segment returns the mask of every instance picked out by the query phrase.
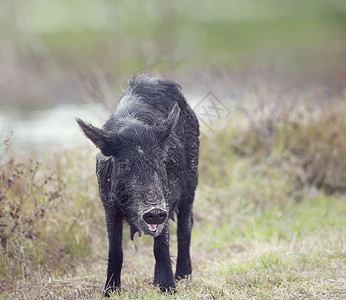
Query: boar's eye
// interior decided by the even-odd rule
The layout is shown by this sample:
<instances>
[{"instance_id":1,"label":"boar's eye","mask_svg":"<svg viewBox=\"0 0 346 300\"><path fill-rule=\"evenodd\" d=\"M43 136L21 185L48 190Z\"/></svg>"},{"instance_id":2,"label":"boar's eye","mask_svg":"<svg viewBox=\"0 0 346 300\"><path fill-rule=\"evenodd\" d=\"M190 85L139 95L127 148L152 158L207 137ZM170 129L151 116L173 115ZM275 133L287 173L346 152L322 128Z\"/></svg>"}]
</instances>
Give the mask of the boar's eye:
<instances>
[{"instance_id":1,"label":"boar's eye","mask_svg":"<svg viewBox=\"0 0 346 300\"><path fill-rule=\"evenodd\" d=\"M124 161L120 161L118 164L118 173L120 174L129 170L130 169L129 162L130 161L125 160Z\"/></svg>"}]
</instances>

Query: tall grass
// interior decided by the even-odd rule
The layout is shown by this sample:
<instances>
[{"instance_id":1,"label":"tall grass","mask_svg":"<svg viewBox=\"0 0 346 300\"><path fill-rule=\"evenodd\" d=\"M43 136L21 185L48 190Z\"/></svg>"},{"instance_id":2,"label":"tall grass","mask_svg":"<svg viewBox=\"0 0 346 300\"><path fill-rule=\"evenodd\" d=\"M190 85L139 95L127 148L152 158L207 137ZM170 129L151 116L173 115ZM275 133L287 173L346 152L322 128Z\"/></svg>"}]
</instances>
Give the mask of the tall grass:
<instances>
[{"instance_id":1,"label":"tall grass","mask_svg":"<svg viewBox=\"0 0 346 300\"><path fill-rule=\"evenodd\" d=\"M220 176L215 180L219 183L227 177L229 163L240 158L250 159L254 161L254 164L260 166L264 163L269 163L277 168L276 170L288 172L296 183L295 188L300 189L304 186L315 186L329 193L340 192L345 192L346 186L346 132L346 120L345 115L346 103L343 97L326 103L321 106L315 106L304 103L298 104L290 104L289 101L272 103L262 103L258 106L252 107L252 105L235 108L235 112L231 117L235 121L227 120L220 124L220 128L215 128L214 134L210 136L206 142L210 149L201 153L203 162L213 160L212 168ZM203 166L209 169L210 165ZM271 172L269 167L266 172Z\"/></svg>"},{"instance_id":2,"label":"tall grass","mask_svg":"<svg viewBox=\"0 0 346 300\"><path fill-rule=\"evenodd\" d=\"M97 193L92 172L87 166L80 162L88 159L80 153L53 154L52 157L23 159L10 154L11 148L8 140L2 143L3 158L1 162L0 215L1 220L0 235L1 246L0 275L6 282L25 278L31 275L34 270L42 270L62 274L73 271L90 253L91 245L95 240L95 232L100 231L102 237L103 229L94 225L91 231L90 225L102 221L102 215L99 210L94 207L97 202Z\"/></svg>"}]
</instances>

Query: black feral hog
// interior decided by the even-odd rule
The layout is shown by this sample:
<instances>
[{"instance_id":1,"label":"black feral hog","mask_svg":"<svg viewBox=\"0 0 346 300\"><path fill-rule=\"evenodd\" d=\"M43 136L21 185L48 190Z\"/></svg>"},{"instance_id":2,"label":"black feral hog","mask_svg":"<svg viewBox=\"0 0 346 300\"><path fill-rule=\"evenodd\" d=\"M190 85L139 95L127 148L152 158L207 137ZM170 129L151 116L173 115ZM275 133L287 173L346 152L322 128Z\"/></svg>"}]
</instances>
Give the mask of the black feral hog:
<instances>
[{"instance_id":1,"label":"black feral hog","mask_svg":"<svg viewBox=\"0 0 346 300\"><path fill-rule=\"evenodd\" d=\"M190 245L193 220L192 208L198 179L199 126L197 118L180 91L180 87L172 81L140 75L130 81L130 86L112 115L101 129L76 119L86 136L102 151L97 156L96 170L98 179L99 193L104 208L109 244L109 249L106 293L120 288L123 257L122 244L122 228L124 219L130 226L132 240L136 232L154 236L154 255L156 261L154 279L154 284L159 286L162 291L175 292L175 284L169 252L169 218L173 219L176 212L178 222L177 226L178 250L175 279L187 278L191 273Z\"/></svg>"}]
</instances>

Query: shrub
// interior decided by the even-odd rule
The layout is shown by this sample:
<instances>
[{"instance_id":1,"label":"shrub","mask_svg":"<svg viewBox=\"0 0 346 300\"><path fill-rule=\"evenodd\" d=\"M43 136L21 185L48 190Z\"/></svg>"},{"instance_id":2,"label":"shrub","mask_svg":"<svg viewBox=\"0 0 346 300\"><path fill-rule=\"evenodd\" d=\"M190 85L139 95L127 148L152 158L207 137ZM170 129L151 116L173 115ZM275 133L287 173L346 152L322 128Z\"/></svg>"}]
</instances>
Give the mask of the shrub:
<instances>
[{"instance_id":1,"label":"shrub","mask_svg":"<svg viewBox=\"0 0 346 300\"><path fill-rule=\"evenodd\" d=\"M315 186L329 193L346 192L346 103L341 101L328 103L328 107L310 107L306 104L300 105L287 102L276 102L275 105L263 102L260 106L268 106L262 109L255 108L251 109L242 107L239 115L236 110L228 121L221 124L219 128L215 128L213 134L204 145L204 150L207 154L202 154L209 162L213 160L212 164L207 165L201 164L201 169L206 166L208 170L200 169L206 173L211 168L223 178L227 177L228 170L223 168L235 160L234 156L251 158L254 164L259 164L270 161L271 167L278 167L283 172L288 172L294 181L296 189L301 189L307 186ZM219 171L214 170L220 161Z\"/></svg>"},{"instance_id":2,"label":"shrub","mask_svg":"<svg viewBox=\"0 0 346 300\"><path fill-rule=\"evenodd\" d=\"M329 107L328 109L321 111L315 116L310 118L307 122L300 120L290 123L276 132L276 145L281 144L281 146L293 155L292 165L296 168L303 170L304 179L307 183L323 189L328 192L332 193L337 191L342 192L346 192L346 105L344 104Z\"/></svg>"},{"instance_id":3,"label":"shrub","mask_svg":"<svg viewBox=\"0 0 346 300\"><path fill-rule=\"evenodd\" d=\"M2 154L0 174L0 276L6 279L10 277L23 278L34 270L42 269L62 273L72 270L90 251L93 234L88 228L86 222L95 222L94 217L95 213L90 213L88 206L89 197L82 193L75 193L75 199L72 194L73 187L69 187L71 178L79 178L79 181L74 181L75 186L81 181L88 182L82 174L74 176L72 171L64 166L69 156L59 155L44 163L34 159L28 159L18 158L10 152L9 140L2 142L1 149ZM77 168L76 172L83 172Z\"/></svg>"}]
</instances>

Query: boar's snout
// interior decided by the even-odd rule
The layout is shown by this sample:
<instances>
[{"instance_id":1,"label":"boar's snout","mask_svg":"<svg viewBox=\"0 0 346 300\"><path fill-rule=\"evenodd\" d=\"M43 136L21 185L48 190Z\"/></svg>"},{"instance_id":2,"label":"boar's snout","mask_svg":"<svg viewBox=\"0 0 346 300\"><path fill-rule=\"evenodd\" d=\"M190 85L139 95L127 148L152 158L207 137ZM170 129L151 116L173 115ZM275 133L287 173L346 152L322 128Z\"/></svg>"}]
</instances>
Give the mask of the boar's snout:
<instances>
[{"instance_id":1,"label":"boar's snout","mask_svg":"<svg viewBox=\"0 0 346 300\"><path fill-rule=\"evenodd\" d=\"M143 216L143 220L148 224L160 224L164 223L167 218L167 213L165 210L159 209L152 209L144 214Z\"/></svg>"},{"instance_id":2,"label":"boar's snout","mask_svg":"<svg viewBox=\"0 0 346 300\"><path fill-rule=\"evenodd\" d=\"M158 236L161 232L164 226L168 216L168 214L165 209L159 208L154 208L150 210L143 213L140 218L140 224L142 229L144 233L145 234L153 236Z\"/></svg>"}]
</instances>

